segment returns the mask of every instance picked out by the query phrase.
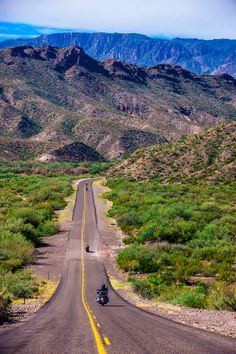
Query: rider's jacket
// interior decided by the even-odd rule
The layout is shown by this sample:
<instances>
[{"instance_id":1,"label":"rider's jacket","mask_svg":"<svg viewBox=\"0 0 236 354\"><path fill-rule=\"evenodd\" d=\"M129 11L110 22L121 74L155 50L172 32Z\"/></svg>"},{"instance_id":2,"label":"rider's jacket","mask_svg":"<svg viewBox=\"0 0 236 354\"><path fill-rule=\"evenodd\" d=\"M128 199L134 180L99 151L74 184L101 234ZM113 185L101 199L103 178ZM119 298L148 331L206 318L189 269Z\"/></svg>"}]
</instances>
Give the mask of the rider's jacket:
<instances>
[{"instance_id":1,"label":"rider's jacket","mask_svg":"<svg viewBox=\"0 0 236 354\"><path fill-rule=\"evenodd\" d=\"M103 288L97 289L97 298L98 300L101 295L106 295L108 298L108 288L106 287L107 288Z\"/></svg>"},{"instance_id":2,"label":"rider's jacket","mask_svg":"<svg viewBox=\"0 0 236 354\"><path fill-rule=\"evenodd\" d=\"M103 289L105 288L99 288L101 289L97 289L97 294L100 294L104 292L107 296L108 294L108 288Z\"/></svg>"}]
</instances>

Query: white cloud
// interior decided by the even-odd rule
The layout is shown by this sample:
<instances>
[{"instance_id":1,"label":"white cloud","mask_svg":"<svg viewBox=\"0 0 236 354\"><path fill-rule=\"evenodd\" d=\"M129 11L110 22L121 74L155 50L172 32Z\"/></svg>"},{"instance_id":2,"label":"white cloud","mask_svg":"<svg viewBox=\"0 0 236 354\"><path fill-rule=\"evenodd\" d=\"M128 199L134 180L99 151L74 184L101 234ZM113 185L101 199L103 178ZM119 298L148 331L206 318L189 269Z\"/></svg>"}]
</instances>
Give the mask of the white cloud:
<instances>
[{"instance_id":1,"label":"white cloud","mask_svg":"<svg viewBox=\"0 0 236 354\"><path fill-rule=\"evenodd\" d=\"M135 32L149 34L164 34L168 36L196 37L203 38L236 38L236 0L116 0L9 0L0 0L0 20L7 22L16 22L59 28L70 28L99 31L114 32Z\"/></svg>"}]
</instances>

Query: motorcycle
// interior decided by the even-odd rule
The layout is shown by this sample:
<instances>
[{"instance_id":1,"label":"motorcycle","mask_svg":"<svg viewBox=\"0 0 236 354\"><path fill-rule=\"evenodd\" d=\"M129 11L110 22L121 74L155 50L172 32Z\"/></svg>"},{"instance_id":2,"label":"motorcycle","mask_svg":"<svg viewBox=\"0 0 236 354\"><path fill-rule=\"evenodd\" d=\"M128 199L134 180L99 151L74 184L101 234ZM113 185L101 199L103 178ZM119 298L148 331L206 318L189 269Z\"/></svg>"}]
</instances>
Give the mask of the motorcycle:
<instances>
[{"instance_id":1,"label":"motorcycle","mask_svg":"<svg viewBox=\"0 0 236 354\"><path fill-rule=\"evenodd\" d=\"M90 250L89 245L88 244L85 248L85 250L88 254Z\"/></svg>"}]
</instances>

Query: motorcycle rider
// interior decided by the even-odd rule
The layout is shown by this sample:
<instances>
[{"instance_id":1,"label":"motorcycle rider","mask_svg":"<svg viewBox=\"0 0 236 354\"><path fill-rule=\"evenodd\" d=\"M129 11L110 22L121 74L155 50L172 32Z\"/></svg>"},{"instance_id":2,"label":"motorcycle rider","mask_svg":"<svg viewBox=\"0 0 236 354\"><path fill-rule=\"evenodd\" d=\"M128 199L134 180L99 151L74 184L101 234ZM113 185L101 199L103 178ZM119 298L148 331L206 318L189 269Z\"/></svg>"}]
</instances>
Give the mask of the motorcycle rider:
<instances>
[{"instance_id":1,"label":"motorcycle rider","mask_svg":"<svg viewBox=\"0 0 236 354\"><path fill-rule=\"evenodd\" d=\"M108 293L108 286L107 288L106 284L102 284L101 288L97 289L97 297L96 301L98 302L100 301L100 297L103 293L107 298L107 302L109 302Z\"/></svg>"}]
</instances>

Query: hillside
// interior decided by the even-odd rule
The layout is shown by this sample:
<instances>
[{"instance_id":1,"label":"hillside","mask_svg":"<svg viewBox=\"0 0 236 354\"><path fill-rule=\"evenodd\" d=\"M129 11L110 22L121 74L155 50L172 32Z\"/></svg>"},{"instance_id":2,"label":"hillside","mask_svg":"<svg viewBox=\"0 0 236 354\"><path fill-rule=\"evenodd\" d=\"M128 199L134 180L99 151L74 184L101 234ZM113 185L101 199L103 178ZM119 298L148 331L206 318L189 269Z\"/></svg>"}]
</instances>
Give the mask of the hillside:
<instances>
[{"instance_id":1,"label":"hillside","mask_svg":"<svg viewBox=\"0 0 236 354\"><path fill-rule=\"evenodd\" d=\"M0 136L0 161L8 161L27 160L34 159L40 162L61 162L65 161L70 162L97 161L101 162L105 160L103 156L101 155L95 150L87 145L79 142L75 142L70 144L63 140L59 142L55 140L53 142L31 141L30 139L14 138L4 137Z\"/></svg>"},{"instance_id":2,"label":"hillside","mask_svg":"<svg viewBox=\"0 0 236 354\"><path fill-rule=\"evenodd\" d=\"M219 39L215 40L187 39L176 38L171 40L152 38L138 34L104 33L56 33L58 34L43 35L39 37L31 39L8 40L0 43L0 48L5 48L14 46L29 45L36 46L49 45L57 47L65 47L73 45L82 47L87 53L98 60L115 59L142 66L151 66L162 63L167 63L181 66L186 69L199 74L206 74L227 73L236 77L235 55L236 47L236 40Z\"/></svg>"},{"instance_id":3,"label":"hillside","mask_svg":"<svg viewBox=\"0 0 236 354\"><path fill-rule=\"evenodd\" d=\"M19 141L23 149L24 143L32 148L27 150L33 158L43 159L42 155L51 153L56 149L72 144L84 144L109 159L122 157L125 152L131 153L137 148L179 139L184 134L191 134L236 117L236 80L226 74L215 76L198 76L177 66L163 65L143 68L114 60L99 62L89 56L79 47L58 48L52 47L29 47L24 46L5 49L0 52L0 123L1 135L4 142L13 139L14 145L8 144L9 156L15 153L10 150L14 148L15 141ZM67 159L70 150L70 160L74 162L73 149L69 148L63 156Z\"/></svg>"},{"instance_id":4,"label":"hillside","mask_svg":"<svg viewBox=\"0 0 236 354\"><path fill-rule=\"evenodd\" d=\"M162 182L177 182L182 181L189 182L205 180L212 181L231 181L235 178L236 170L236 121L222 126L215 127L204 132L187 138L175 143L162 145L139 150L134 153L126 160L119 165L113 168L109 175L132 178L138 180L143 180L152 178L156 178Z\"/></svg>"}]
</instances>

